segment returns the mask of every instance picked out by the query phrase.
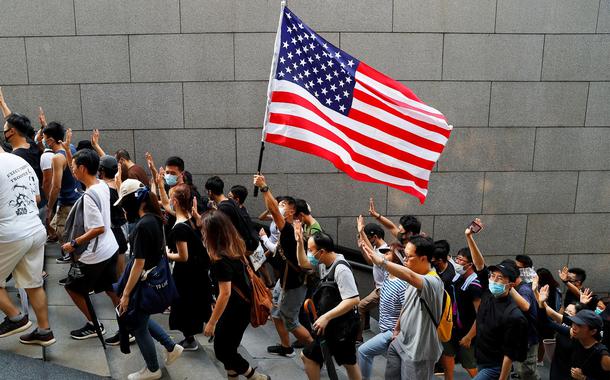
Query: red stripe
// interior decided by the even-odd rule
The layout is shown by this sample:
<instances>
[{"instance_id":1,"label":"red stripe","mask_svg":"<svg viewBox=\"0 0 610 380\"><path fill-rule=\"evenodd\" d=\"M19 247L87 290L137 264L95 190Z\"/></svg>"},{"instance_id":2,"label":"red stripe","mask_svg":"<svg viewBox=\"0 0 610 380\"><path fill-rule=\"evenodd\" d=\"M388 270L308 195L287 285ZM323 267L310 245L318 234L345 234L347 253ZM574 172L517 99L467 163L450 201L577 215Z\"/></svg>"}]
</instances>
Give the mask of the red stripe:
<instances>
[{"instance_id":1,"label":"red stripe","mask_svg":"<svg viewBox=\"0 0 610 380\"><path fill-rule=\"evenodd\" d=\"M353 161L370 168L393 176L399 178L410 180L422 189L427 187L428 181L417 177L407 171L383 163L370 157L357 152L346 142L328 130L313 122L298 116L282 114L271 113L269 119L271 123L288 126L292 128L298 128L310 131L331 141L342 147L350 156Z\"/></svg>"},{"instance_id":2,"label":"red stripe","mask_svg":"<svg viewBox=\"0 0 610 380\"><path fill-rule=\"evenodd\" d=\"M367 136L346 127L335 122L322 112L313 104L307 100L291 92L276 91L272 93L272 102L279 102L296 104L308 109L324 119L325 121L339 129L354 140L361 141L368 141L364 144L372 147L377 150L382 151L395 158L407 161L419 167L430 170L433 166L434 162L403 151L380 141L372 139ZM431 142L405 130L399 128L391 124L376 119L371 122L367 121L362 122L374 128L382 131L398 139L406 141L421 148L441 153L442 147L438 148L437 143ZM348 117L353 118L352 114L355 110L351 109ZM375 145L367 145L370 143Z\"/></svg>"},{"instance_id":3,"label":"red stripe","mask_svg":"<svg viewBox=\"0 0 610 380\"><path fill-rule=\"evenodd\" d=\"M411 90L399 82L391 78L367 65L364 62L360 62L357 71L393 89L398 91L404 95L408 98L418 102L423 103Z\"/></svg>"},{"instance_id":4,"label":"red stripe","mask_svg":"<svg viewBox=\"0 0 610 380\"><path fill-rule=\"evenodd\" d=\"M265 141L297 150L323 158L333 163L336 168L344 172L354 179L367 182L378 183L395 188L418 198L422 204L424 203L426 196L421 193L414 188L409 186L402 186L376 179L362 173L356 171L351 167L342 162L339 156L334 153L324 149L316 145L300 140L294 139L280 135L266 133Z\"/></svg>"},{"instance_id":5,"label":"red stripe","mask_svg":"<svg viewBox=\"0 0 610 380\"><path fill-rule=\"evenodd\" d=\"M420 108L413 106L409 104L395 99L379 91L374 87L357 79L357 83L364 87L370 91L375 95L390 103L400 107L407 108L419 113L420 113L444 120L446 123L446 119L443 114L438 113L430 112ZM443 131L447 131L446 129L435 125L431 123L429 124Z\"/></svg>"},{"instance_id":6,"label":"red stripe","mask_svg":"<svg viewBox=\"0 0 610 380\"><path fill-rule=\"evenodd\" d=\"M386 154L399 160L404 161L427 170L432 170L435 162L404 151L394 146L375 139L351 129L334 121L321 111L312 103L296 94L289 92L281 92L277 91L272 93L272 102L278 102L294 104L301 106L313 112L324 120L338 129L342 132L349 138L375 150L386 153ZM402 137L395 137L402 139Z\"/></svg>"},{"instance_id":7,"label":"red stripe","mask_svg":"<svg viewBox=\"0 0 610 380\"><path fill-rule=\"evenodd\" d=\"M410 123L432 132L437 133L447 138L449 138L451 131L412 117L405 114L389 106L378 99L358 89L354 89L354 98L375 107L383 110L397 117Z\"/></svg>"}]
</instances>

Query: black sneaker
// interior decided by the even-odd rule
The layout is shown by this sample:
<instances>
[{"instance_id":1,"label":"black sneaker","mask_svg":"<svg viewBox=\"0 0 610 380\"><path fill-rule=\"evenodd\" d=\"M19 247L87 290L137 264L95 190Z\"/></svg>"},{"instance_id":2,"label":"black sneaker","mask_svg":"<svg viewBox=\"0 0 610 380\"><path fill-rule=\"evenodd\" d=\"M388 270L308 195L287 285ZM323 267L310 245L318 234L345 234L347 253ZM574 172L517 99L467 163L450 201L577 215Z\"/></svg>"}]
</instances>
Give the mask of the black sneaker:
<instances>
[{"instance_id":1,"label":"black sneaker","mask_svg":"<svg viewBox=\"0 0 610 380\"><path fill-rule=\"evenodd\" d=\"M113 346L116 346L120 344L120 336L118 330L117 333L111 337L105 340L106 344ZM135 342L135 338L133 335L129 334L129 343L133 343Z\"/></svg>"},{"instance_id":2,"label":"black sneaker","mask_svg":"<svg viewBox=\"0 0 610 380\"><path fill-rule=\"evenodd\" d=\"M76 330L70 332L71 337L74 339L78 340L82 340L90 338L97 337L97 333L96 332L93 324L88 322L87 322L83 328ZM100 327L102 334L102 335L106 333L103 324L100 323Z\"/></svg>"},{"instance_id":3,"label":"black sneaker","mask_svg":"<svg viewBox=\"0 0 610 380\"><path fill-rule=\"evenodd\" d=\"M56 341L52 332L52 330L45 334L40 333L38 327L30 333L25 335L20 336L20 342L23 344L38 345L46 347L51 345L55 343Z\"/></svg>"},{"instance_id":4,"label":"black sneaker","mask_svg":"<svg viewBox=\"0 0 610 380\"><path fill-rule=\"evenodd\" d=\"M281 345L277 345L273 346L268 346L267 348L267 352L281 356L290 357L294 357L295 355L294 349L291 347L285 347Z\"/></svg>"},{"instance_id":5,"label":"black sneaker","mask_svg":"<svg viewBox=\"0 0 610 380\"><path fill-rule=\"evenodd\" d=\"M72 262L70 255L66 255L56 259L56 263L61 264L68 264Z\"/></svg>"},{"instance_id":6,"label":"black sneaker","mask_svg":"<svg viewBox=\"0 0 610 380\"><path fill-rule=\"evenodd\" d=\"M9 317L5 317L3 322L0 325L0 338L2 338L24 331L28 329L33 324L29 320L27 315L24 315L19 321L15 322L11 321Z\"/></svg>"},{"instance_id":7,"label":"black sneaker","mask_svg":"<svg viewBox=\"0 0 610 380\"><path fill-rule=\"evenodd\" d=\"M58 281L59 285L64 286L65 286L68 279L67 277L62 279L61 279Z\"/></svg>"},{"instance_id":8,"label":"black sneaker","mask_svg":"<svg viewBox=\"0 0 610 380\"><path fill-rule=\"evenodd\" d=\"M305 347L305 344L300 342L298 339L291 344L291 347L294 349L301 349Z\"/></svg>"}]
</instances>

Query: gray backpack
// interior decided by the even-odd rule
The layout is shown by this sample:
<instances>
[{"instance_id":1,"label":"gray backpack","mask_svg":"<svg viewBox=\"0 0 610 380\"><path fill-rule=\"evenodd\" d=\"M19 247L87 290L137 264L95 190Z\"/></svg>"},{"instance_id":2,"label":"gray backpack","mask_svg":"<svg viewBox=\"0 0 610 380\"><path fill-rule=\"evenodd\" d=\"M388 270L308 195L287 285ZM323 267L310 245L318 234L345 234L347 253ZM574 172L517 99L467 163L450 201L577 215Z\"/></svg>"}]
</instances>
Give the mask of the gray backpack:
<instances>
[{"instance_id":1,"label":"gray backpack","mask_svg":"<svg viewBox=\"0 0 610 380\"><path fill-rule=\"evenodd\" d=\"M101 201L94 192L85 192L75 203L70 211L66 220L63 237L63 241L69 242L78 237L83 235L86 231L84 224L84 198L89 195L100 211L102 210ZM89 243L77 246L71 254L75 261L76 261L81 254L85 252L89 244ZM98 237L96 237L94 242L93 251L94 253L96 251L98 243Z\"/></svg>"}]
</instances>

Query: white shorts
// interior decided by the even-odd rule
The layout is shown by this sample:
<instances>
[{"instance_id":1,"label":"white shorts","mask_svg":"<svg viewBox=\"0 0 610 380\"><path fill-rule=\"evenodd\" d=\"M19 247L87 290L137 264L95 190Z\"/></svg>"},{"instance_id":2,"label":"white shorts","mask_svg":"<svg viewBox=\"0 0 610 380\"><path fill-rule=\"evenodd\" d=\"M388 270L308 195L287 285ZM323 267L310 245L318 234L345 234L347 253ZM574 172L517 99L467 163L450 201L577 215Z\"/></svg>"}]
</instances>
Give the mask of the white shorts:
<instances>
[{"instance_id":1,"label":"white shorts","mask_svg":"<svg viewBox=\"0 0 610 380\"><path fill-rule=\"evenodd\" d=\"M37 288L43 286L43 280L42 275L44 260L44 250L46 239L46 231L43 228L33 235L18 241L7 243L0 243L0 288L6 287L6 280L12 272L12 274L17 288Z\"/></svg>"}]
</instances>

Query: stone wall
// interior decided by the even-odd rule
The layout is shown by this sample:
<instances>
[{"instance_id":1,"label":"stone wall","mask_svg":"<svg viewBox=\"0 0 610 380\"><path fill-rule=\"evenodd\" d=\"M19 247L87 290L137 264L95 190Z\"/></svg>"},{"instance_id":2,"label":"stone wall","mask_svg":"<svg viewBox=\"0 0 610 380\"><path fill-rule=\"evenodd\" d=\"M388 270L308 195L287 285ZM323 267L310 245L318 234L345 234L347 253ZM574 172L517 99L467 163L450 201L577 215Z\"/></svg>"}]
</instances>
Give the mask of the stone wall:
<instances>
[{"instance_id":1,"label":"stone wall","mask_svg":"<svg viewBox=\"0 0 610 380\"><path fill-rule=\"evenodd\" d=\"M456 128L431 178L429 198L424 206L405 194L382 186L352 181L323 160L275 146L267 147L263 169L275 194L290 194L306 198L325 227L338 237L339 244L354 246L355 216L366 212L368 196L374 195L380 212L395 217L407 212L421 216L425 230L438 238L446 238L457 248L464 245L463 230L474 216L481 216L488 228L479 236L480 246L492 260L521 253L533 255L537 265L555 269L565 264L590 268L590 286L609 291L610 227L610 4L609 0L425 0L293 0L288 6L315 30L346 51L411 87L423 100L443 112ZM259 0L0 0L0 81L10 106L35 118L37 106L43 105L50 120L60 120L75 131L76 139L87 138L94 127L102 130L102 144L109 152L124 146L142 163L145 151L151 151L159 163L173 153L183 157L200 185L210 173L223 176L229 185L249 182L256 165L279 2ZM262 201L250 198L247 203L252 212L261 210Z\"/></svg>"}]
</instances>

